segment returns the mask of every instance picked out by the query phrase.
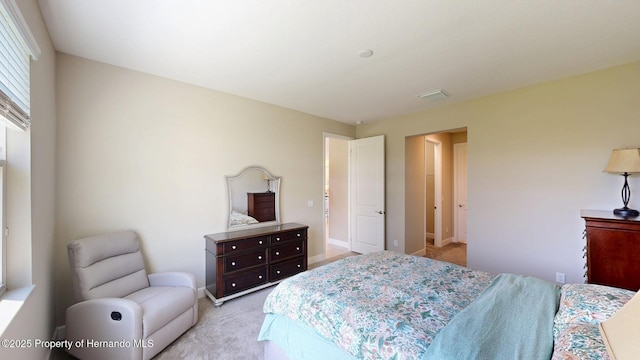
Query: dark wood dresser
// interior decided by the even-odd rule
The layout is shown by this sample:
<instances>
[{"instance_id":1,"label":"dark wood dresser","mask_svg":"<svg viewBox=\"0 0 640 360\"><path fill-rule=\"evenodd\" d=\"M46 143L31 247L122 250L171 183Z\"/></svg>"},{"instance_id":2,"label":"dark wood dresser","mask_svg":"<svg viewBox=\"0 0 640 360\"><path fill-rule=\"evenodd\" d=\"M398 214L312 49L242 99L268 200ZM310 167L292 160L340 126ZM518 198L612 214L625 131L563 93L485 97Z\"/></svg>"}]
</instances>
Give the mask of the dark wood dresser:
<instances>
[{"instance_id":1,"label":"dark wood dresser","mask_svg":"<svg viewBox=\"0 0 640 360\"><path fill-rule=\"evenodd\" d=\"M614 215L612 211L582 210L581 217L585 219L587 243L586 247L587 267L587 282L591 283L617 287L637 291L640 287L640 218L625 218Z\"/></svg>"},{"instance_id":2,"label":"dark wood dresser","mask_svg":"<svg viewBox=\"0 0 640 360\"><path fill-rule=\"evenodd\" d=\"M213 301L215 306L220 306L223 302L266 287L271 286L288 277L307 270L307 234L308 226L295 223L286 224L206 235L205 240L206 270L206 288L205 292Z\"/></svg>"},{"instance_id":3,"label":"dark wood dresser","mask_svg":"<svg viewBox=\"0 0 640 360\"><path fill-rule=\"evenodd\" d=\"M254 218L260 222L272 221L276 220L275 211L275 192L265 192L263 193L247 193L248 204L248 215Z\"/></svg>"}]
</instances>

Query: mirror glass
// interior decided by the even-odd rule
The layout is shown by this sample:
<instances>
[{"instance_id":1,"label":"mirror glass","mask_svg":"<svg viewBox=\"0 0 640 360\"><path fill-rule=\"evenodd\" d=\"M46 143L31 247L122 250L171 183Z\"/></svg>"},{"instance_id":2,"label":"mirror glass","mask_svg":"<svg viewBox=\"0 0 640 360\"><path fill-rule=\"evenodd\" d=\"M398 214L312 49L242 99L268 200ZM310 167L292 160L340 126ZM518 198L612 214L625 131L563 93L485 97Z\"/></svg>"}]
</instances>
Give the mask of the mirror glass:
<instances>
[{"instance_id":1,"label":"mirror glass","mask_svg":"<svg viewBox=\"0 0 640 360\"><path fill-rule=\"evenodd\" d=\"M242 170L239 174L232 176L226 176L227 180L229 195L228 229L232 230L246 228L280 224L279 207L279 199L280 177L274 176L265 169L261 167L253 166Z\"/></svg>"}]
</instances>

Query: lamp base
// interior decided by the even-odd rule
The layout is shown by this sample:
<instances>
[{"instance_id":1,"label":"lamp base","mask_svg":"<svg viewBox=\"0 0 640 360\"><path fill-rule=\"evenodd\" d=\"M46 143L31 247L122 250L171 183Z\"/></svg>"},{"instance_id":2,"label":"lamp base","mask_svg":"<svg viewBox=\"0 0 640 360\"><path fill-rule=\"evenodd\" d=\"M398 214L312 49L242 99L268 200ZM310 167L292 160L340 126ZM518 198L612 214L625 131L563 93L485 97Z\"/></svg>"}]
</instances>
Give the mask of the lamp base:
<instances>
[{"instance_id":1,"label":"lamp base","mask_svg":"<svg viewBox=\"0 0 640 360\"><path fill-rule=\"evenodd\" d=\"M612 212L616 215L624 217L638 217L640 214L637 210L631 209L625 206L625 207L612 210L614 211Z\"/></svg>"}]
</instances>

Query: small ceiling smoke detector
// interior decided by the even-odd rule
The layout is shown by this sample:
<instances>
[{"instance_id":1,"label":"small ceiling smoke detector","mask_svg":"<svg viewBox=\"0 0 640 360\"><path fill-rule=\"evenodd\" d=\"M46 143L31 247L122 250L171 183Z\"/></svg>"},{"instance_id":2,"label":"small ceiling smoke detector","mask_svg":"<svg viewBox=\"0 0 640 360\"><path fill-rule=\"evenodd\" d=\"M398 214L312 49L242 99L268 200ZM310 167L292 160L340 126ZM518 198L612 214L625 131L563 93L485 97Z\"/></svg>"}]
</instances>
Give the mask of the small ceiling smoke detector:
<instances>
[{"instance_id":1,"label":"small ceiling smoke detector","mask_svg":"<svg viewBox=\"0 0 640 360\"><path fill-rule=\"evenodd\" d=\"M372 56L373 55L373 51L369 49L364 49L359 52L359 56L363 58L367 58Z\"/></svg>"},{"instance_id":2,"label":"small ceiling smoke detector","mask_svg":"<svg viewBox=\"0 0 640 360\"><path fill-rule=\"evenodd\" d=\"M436 101L445 99L449 97L450 95L442 89L439 89L426 93L421 94L417 97L430 101Z\"/></svg>"}]
</instances>

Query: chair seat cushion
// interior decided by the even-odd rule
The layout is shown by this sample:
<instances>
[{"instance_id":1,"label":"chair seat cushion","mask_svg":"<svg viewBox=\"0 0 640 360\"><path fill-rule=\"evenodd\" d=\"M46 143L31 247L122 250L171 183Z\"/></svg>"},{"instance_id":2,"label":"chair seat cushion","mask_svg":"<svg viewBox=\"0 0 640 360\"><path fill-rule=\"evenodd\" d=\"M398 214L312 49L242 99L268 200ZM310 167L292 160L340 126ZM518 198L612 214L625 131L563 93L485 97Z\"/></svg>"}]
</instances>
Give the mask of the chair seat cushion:
<instances>
[{"instance_id":1,"label":"chair seat cushion","mask_svg":"<svg viewBox=\"0 0 640 360\"><path fill-rule=\"evenodd\" d=\"M196 295L193 289L185 287L148 287L124 297L136 302L141 306L143 315L143 338L147 338L193 306L196 300Z\"/></svg>"}]
</instances>

